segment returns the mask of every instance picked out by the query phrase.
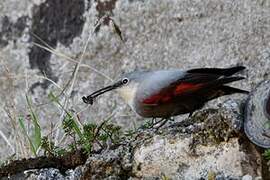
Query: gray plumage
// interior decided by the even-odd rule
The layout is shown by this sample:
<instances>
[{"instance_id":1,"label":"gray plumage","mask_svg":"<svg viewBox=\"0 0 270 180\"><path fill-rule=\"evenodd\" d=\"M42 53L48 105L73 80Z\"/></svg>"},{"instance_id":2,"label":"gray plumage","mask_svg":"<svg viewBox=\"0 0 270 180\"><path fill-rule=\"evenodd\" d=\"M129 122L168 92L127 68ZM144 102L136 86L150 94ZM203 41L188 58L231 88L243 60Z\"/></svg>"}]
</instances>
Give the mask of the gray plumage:
<instances>
[{"instance_id":1,"label":"gray plumage","mask_svg":"<svg viewBox=\"0 0 270 180\"><path fill-rule=\"evenodd\" d=\"M183 71L178 69L150 71L137 71L123 75L115 84L107 87L95 92L83 100L87 103L87 99L92 102L95 97L103 93L116 88L120 94L136 113L144 117L154 117L167 118L181 114L189 113L191 114L196 110L202 108L204 104L208 101L221 96L236 93L248 93L247 91L227 86L225 84L243 79L243 77L233 76L232 75L244 69L246 69L240 66L224 69L214 68L208 68L192 69L187 71Z\"/></svg>"}]
</instances>

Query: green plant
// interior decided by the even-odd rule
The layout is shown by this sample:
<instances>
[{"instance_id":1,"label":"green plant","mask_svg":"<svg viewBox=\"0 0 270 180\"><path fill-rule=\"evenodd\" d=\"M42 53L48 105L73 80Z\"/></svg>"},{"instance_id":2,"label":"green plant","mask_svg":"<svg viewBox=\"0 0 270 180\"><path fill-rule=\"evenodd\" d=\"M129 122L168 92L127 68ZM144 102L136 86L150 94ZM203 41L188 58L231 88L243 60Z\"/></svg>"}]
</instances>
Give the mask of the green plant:
<instances>
[{"instance_id":1,"label":"green plant","mask_svg":"<svg viewBox=\"0 0 270 180\"><path fill-rule=\"evenodd\" d=\"M94 123L79 124L79 122L72 113L66 110L57 97L51 91L48 96L50 100L58 105L64 111L65 115L62 121L62 127L65 134L65 138L68 137L72 138L73 140L63 148L55 145L55 142L47 136L41 138L41 130L38 117L32 106L32 103L29 97L26 94L26 98L30 114L32 130L32 134L29 134L25 124L25 119L21 116L19 119L19 124L25 137L27 138L30 145L31 152L36 156L39 149L44 150L43 151L46 156L61 156L68 152L75 151L79 149L82 149L84 153L89 155L93 152L99 152L99 151L110 147L120 145L127 137L131 137L139 130L137 129L123 132L120 126L114 124L109 122L111 120L112 116L109 117L102 122L98 125ZM153 122L148 122L140 128L147 129L153 127Z\"/></svg>"},{"instance_id":2,"label":"green plant","mask_svg":"<svg viewBox=\"0 0 270 180\"><path fill-rule=\"evenodd\" d=\"M23 133L27 139L30 145L31 152L36 156L41 144L41 131L39 123L39 121L38 117L32 107L32 103L27 94L26 97L26 98L31 120L33 127L34 130L32 134L29 135L26 128L25 123L26 122L22 115L18 118L19 124L20 128L21 127Z\"/></svg>"},{"instance_id":3,"label":"green plant","mask_svg":"<svg viewBox=\"0 0 270 180\"><path fill-rule=\"evenodd\" d=\"M99 125L98 125L94 123L88 123L81 126L79 126L78 122L71 113L64 109L64 108L56 96L51 92L50 94L49 92L49 97L51 101L56 103L57 104L64 110L66 114L62 122L62 126L66 136L70 136L73 140L73 142L69 144L68 145L68 150L66 151L72 151L78 149L78 147L82 148L82 149L86 154L90 154L93 150L93 146L99 149L100 150L105 148L109 142L114 145L120 142L122 134L121 127L115 125L111 123L108 123L112 116L111 116L105 120ZM49 145L48 143L45 143L46 151L51 152L55 154L54 150L52 149L48 149Z\"/></svg>"},{"instance_id":4,"label":"green plant","mask_svg":"<svg viewBox=\"0 0 270 180\"><path fill-rule=\"evenodd\" d=\"M105 120L99 125L92 123L90 123L83 125L83 128L82 135L76 143L80 145L83 150L86 154L90 154L93 150L93 147L98 147L98 150L101 150L107 147L107 144L115 145L119 143L120 143L122 135L121 127L108 122L111 118L110 116L109 118Z\"/></svg>"},{"instance_id":5,"label":"green plant","mask_svg":"<svg viewBox=\"0 0 270 180\"><path fill-rule=\"evenodd\" d=\"M264 126L266 129L270 129L270 121L267 121L264 125Z\"/></svg>"},{"instance_id":6,"label":"green plant","mask_svg":"<svg viewBox=\"0 0 270 180\"><path fill-rule=\"evenodd\" d=\"M48 96L61 107L63 111L62 111L60 116L65 132L71 132L71 134L67 134L61 138L61 133L62 129L58 128L60 124L56 123L52 120L58 120L60 119L55 119L50 116L50 126L43 127L45 128L49 127L50 133L48 136L41 138L41 129L39 125L39 120L36 112L35 111L36 107L32 105L30 98L26 97L29 111L30 111L31 123L26 116L16 113L22 109L17 110L14 102L14 98L8 98L10 106L4 109L8 116L15 135L11 133L10 137L15 136L15 138L9 138L12 142L6 141L16 155L16 157L25 158L29 157L29 154L34 154L36 157L41 147L47 155L62 154L64 149L59 148L59 143L63 143L67 136L70 136L74 138L74 142L68 145L69 149L75 149L79 140L84 139L83 132L86 131L83 126L73 113L67 111L71 105L70 104L70 98L73 91L79 70L80 67L84 67L93 71L102 77L112 81L110 77L88 64L83 64L83 58L90 40L93 34L89 34L89 36L85 43L83 50L79 58L73 58L64 53L60 52L52 47L37 34L30 31L32 38L36 38L38 43L33 42L33 45L60 57L69 62L74 64L75 66L69 79L67 82L63 81L63 84L55 82L44 74L45 75L35 75L31 74L31 78L35 78L44 80L50 82L53 87L61 91L58 98L51 93ZM26 82L26 91L28 91L28 83L29 77L28 73L24 74L11 73L5 63L3 64L7 75L3 78L7 79L6 81L11 90L13 90L14 84L13 79L20 78ZM119 26L111 19L110 20L113 24L113 28L122 41L123 39ZM44 111L42 107L49 104L46 99L42 104L39 104L39 111L46 113L47 109ZM98 20L98 25L102 23L102 20ZM16 131L19 125L20 131ZM59 114L55 113L53 117ZM91 149L89 143L88 149ZM12 97L14 93L10 93Z\"/></svg>"},{"instance_id":7,"label":"green plant","mask_svg":"<svg viewBox=\"0 0 270 180\"><path fill-rule=\"evenodd\" d=\"M61 156L63 155L68 151L66 150L63 148L62 148L55 146L54 142L51 141L47 138L49 137L43 137L41 143L41 149L45 150L44 151L44 154L47 156Z\"/></svg>"},{"instance_id":8,"label":"green plant","mask_svg":"<svg viewBox=\"0 0 270 180\"><path fill-rule=\"evenodd\" d=\"M265 150L265 152L263 154L263 155L266 160L270 160L270 149L269 149Z\"/></svg>"}]
</instances>

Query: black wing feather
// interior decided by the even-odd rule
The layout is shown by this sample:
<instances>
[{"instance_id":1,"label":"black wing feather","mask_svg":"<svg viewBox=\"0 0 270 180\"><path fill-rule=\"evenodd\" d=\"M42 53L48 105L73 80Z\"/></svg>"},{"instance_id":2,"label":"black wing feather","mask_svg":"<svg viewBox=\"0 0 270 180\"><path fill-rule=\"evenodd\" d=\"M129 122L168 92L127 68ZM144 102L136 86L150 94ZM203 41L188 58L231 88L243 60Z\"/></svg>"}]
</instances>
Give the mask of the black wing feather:
<instances>
[{"instance_id":1,"label":"black wing feather","mask_svg":"<svg viewBox=\"0 0 270 180\"><path fill-rule=\"evenodd\" d=\"M226 76L230 76L236 73L245 69L245 67L243 66L237 66L235 67L223 69L219 68L206 68L192 69L187 71L188 73L192 73L207 74L213 74L221 76L221 75Z\"/></svg>"}]
</instances>

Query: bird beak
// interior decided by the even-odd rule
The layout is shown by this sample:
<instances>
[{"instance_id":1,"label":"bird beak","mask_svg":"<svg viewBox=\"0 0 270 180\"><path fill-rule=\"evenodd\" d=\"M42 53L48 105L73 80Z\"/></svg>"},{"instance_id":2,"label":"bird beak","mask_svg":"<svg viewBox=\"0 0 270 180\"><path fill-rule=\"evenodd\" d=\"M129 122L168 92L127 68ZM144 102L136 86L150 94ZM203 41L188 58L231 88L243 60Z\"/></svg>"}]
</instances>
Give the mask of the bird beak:
<instances>
[{"instance_id":1,"label":"bird beak","mask_svg":"<svg viewBox=\"0 0 270 180\"><path fill-rule=\"evenodd\" d=\"M110 91L119 87L123 84L122 81L119 81L114 84L106 87L105 87L94 92L88 96L87 97L83 96L82 98L83 102L87 104L91 104L91 105L93 104L93 100L100 95L105 93L106 92Z\"/></svg>"}]
</instances>

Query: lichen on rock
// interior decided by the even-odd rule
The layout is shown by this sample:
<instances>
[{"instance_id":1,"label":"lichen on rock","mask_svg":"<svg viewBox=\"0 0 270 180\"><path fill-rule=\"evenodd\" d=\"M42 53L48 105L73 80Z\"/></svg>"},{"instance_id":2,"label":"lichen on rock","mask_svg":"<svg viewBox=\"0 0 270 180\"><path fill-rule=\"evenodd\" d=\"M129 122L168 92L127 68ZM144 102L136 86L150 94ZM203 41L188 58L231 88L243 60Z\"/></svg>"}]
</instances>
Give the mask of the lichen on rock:
<instances>
[{"instance_id":1,"label":"lichen on rock","mask_svg":"<svg viewBox=\"0 0 270 180\"><path fill-rule=\"evenodd\" d=\"M261 175L257 173L260 168L260 165L254 166L254 159L250 158L251 156L256 157L259 161L260 155L254 151L250 151L250 149L244 149L242 143L250 143L246 140L241 140L240 129L233 127L234 122L243 121L243 117L239 113L241 106L229 106L227 104L218 109L207 109L199 111L190 118L178 123L171 125L170 128L164 130L166 135L155 135L153 138L151 143L147 143L135 150L134 159L137 169L133 168L136 174L142 177L152 177L165 175L173 179L194 179L207 178L209 172L214 172L217 176L229 178L240 178L246 174L249 174L254 177ZM231 100L226 102L227 103L242 104ZM231 115L227 116L229 112Z\"/></svg>"},{"instance_id":2,"label":"lichen on rock","mask_svg":"<svg viewBox=\"0 0 270 180\"><path fill-rule=\"evenodd\" d=\"M229 100L223 105L218 109L206 109L196 112L192 117L180 122L161 127L158 131L154 128L139 130L134 133L132 137L128 136L117 146L107 148L98 153L90 154L86 162L73 170L69 170L69 175L61 175L66 178L76 173L76 178L85 179L126 179L130 178L139 179L143 178L150 179L158 178L183 179L198 179L212 177L230 179L240 179L244 176L261 177L260 155L252 144L245 138L241 134L238 128L233 128L232 124L237 121L241 121L242 117L239 113L242 106L232 106L232 104L237 105L242 104L232 100ZM36 175L29 175L30 170L27 177L39 177L49 172L57 173L61 173L57 171L47 170L38 170ZM226 103L232 103L231 105Z\"/></svg>"}]
</instances>

